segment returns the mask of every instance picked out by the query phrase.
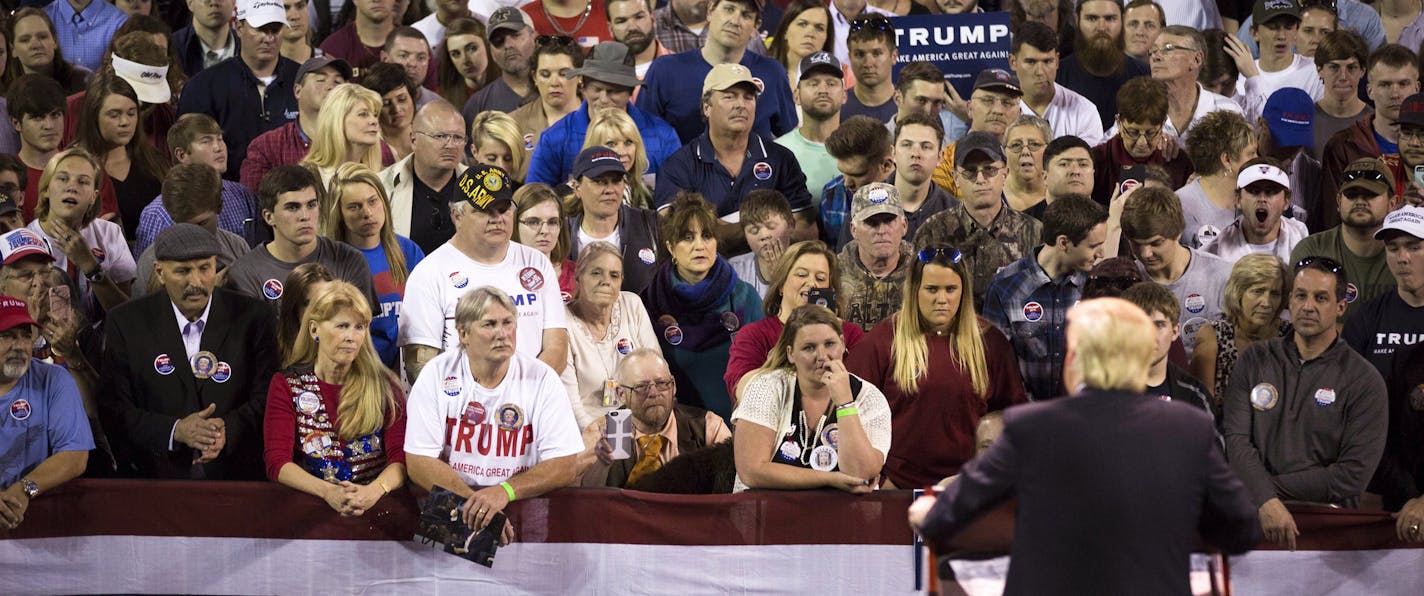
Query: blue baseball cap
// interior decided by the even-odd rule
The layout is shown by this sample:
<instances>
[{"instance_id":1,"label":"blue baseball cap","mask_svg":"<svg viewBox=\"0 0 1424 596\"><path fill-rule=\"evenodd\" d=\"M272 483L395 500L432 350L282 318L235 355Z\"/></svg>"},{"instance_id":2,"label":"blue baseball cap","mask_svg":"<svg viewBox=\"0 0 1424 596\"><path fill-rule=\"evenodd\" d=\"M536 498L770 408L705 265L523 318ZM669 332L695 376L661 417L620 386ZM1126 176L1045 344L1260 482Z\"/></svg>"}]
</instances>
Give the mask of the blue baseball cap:
<instances>
[{"instance_id":1,"label":"blue baseball cap","mask_svg":"<svg viewBox=\"0 0 1424 596\"><path fill-rule=\"evenodd\" d=\"M1313 117L1315 109L1314 102L1306 91L1296 88L1281 88L1269 96L1263 109L1262 115L1276 144L1282 147L1311 147L1314 141L1313 132Z\"/></svg>"}]
</instances>

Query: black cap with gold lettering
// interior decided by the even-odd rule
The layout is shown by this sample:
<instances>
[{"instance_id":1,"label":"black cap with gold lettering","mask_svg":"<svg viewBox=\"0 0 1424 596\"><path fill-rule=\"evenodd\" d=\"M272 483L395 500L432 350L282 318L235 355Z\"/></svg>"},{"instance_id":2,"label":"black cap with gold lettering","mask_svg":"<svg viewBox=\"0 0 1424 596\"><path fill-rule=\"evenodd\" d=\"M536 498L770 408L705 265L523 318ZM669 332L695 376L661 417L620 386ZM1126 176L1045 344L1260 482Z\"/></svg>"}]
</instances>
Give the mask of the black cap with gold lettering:
<instances>
[{"instance_id":1,"label":"black cap with gold lettering","mask_svg":"<svg viewBox=\"0 0 1424 596\"><path fill-rule=\"evenodd\" d=\"M497 207L506 202L512 203L512 191L509 178L505 170L496 166L476 165L465 170L458 178L456 191L451 195L451 202L467 201L475 208L482 211L501 211Z\"/></svg>"}]
</instances>

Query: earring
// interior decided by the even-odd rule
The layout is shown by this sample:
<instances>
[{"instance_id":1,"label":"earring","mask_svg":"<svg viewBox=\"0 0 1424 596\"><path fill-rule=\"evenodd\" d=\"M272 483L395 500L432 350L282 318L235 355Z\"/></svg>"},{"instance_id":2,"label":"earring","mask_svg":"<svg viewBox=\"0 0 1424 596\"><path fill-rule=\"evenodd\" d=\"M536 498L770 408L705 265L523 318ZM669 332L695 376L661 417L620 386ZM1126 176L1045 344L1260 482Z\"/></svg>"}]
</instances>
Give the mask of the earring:
<instances>
[{"instance_id":1,"label":"earring","mask_svg":"<svg viewBox=\"0 0 1424 596\"><path fill-rule=\"evenodd\" d=\"M313 340L315 343L319 343L320 342L320 338L317 336L313 336Z\"/></svg>"}]
</instances>

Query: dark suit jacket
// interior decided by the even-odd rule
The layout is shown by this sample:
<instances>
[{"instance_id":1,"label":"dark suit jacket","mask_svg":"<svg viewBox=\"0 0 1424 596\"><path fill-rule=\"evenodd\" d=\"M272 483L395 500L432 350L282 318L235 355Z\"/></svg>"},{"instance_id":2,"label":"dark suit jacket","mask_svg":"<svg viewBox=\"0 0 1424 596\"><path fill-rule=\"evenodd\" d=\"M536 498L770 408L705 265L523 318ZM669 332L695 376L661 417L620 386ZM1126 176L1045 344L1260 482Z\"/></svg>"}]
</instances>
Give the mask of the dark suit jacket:
<instances>
[{"instance_id":1,"label":"dark suit jacket","mask_svg":"<svg viewBox=\"0 0 1424 596\"><path fill-rule=\"evenodd\" d=\"M177 420L214 404L226 427L226 445L217 459L203 466L204 479L261 479L262 424L268 386L277 365L275 327L270 309L262 302L222 288L215 288L200 345L201 351L210 351L231 370L228 380L196 379L190 367L173 307L167 293L159 292L129 302L113 310L107 317L99 403L105 426L126 468L130 467L144 478L193 478L192 450L179 442L169 451L169 438ZM158 358L165 354L172 372L161 374Z\"/></svg>"},{"instance_id":2,"label":"dark suit jacket","mask_svg":"<svg viewBox=\"0 0 1424 596\"><path fill-rule=\"evenodd\" d=\"M1003 434L986 453L968 463L932 509L923 530L928 538L948 538L1008 498L1018 499L1006 594L1189 594L1189 556L1199 536L1229 554L1248 550L1261 538L1256 511L1244 486L1227 465L1209 415L1191 406L1127 393L1090 390L1070 398L1027 404L1005 410Z\"/></svg>"}]
</instances>

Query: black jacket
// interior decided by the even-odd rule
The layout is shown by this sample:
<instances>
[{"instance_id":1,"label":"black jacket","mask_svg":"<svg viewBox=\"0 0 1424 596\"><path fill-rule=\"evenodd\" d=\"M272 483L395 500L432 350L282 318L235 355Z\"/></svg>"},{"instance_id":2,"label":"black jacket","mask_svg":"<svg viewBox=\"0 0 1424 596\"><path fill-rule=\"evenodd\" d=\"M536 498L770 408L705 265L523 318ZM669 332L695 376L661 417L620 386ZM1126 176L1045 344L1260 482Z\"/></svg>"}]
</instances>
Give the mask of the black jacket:
<instances>
[{"instance_id":1,"label":"black jacket","mask_svg":"<svg viewBox=\"0 0 1424 596\"><path fill-rule=\"evenodd\" d=\"M657 268L658 240L658 216L654 211L622 205L619 211L618 222L619 248L623 255L624 268L622 290L637 293L647 286L652 279ZM576 260L582 248L579 243L578 232L584 215L580 214L569 218L569 227L571 252L569 258Z\"/></svg>"},{"instance_id":2,"label":"black jacket","mask_svg":"<svg viewBox=\"0 0 1424 596\"><path fill-rule=\"evenodd\" d=\"M203 51L201 43L190 23L189 25L177 30L173 35L171 39L173 50L185 75L190 78L194 77L199 72L203 70ZM234 56L238 56L240 52L240 39L237 35L231 34L234 45Z\"/></svg>"},{"instance_id":3,"label":"black jacket","mask_svg":"<svg viewBox=\"0 0 1424 596\"><path fill-rule=\"evenodd\" d=\"M178 104L178 114L197 112L211 115L222 129L228 149L228 166L225 177L234 181L238 179L248 146L260 134L279 127L297 118L299 114L297 101L294 91L295 78L299 65L284 57L279 58L274 74L277 78L266 88L265 97L257 90L258 79L239 56L234 56L196 74L185 86Z\"/></svg>"}]
</instances>

